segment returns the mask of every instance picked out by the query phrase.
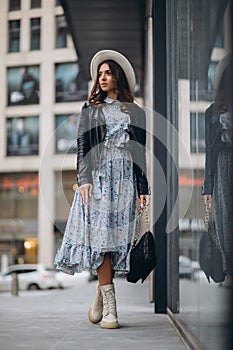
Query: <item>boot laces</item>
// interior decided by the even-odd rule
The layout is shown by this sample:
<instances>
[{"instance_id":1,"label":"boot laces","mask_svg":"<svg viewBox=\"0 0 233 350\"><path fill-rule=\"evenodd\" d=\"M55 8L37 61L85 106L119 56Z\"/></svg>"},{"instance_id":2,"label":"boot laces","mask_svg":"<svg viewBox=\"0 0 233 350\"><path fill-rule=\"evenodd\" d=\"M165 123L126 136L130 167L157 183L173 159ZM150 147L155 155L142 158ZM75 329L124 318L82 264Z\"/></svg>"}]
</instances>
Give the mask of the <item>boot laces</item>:
<instances>
[{"instance_id":1,"label":"boot laces","mask_svg":"<svg viewBox=\"0 0 233 350\"><path fill-rule=\"evenodd\" d=\"M115 299L114 294L112 290L106 290L106 292L105 293L107 302L106 305L107 306L105 311L105 315L110 314L116 315L114 314L116 314L116 310Z\"/></svg>"}]
</instances>

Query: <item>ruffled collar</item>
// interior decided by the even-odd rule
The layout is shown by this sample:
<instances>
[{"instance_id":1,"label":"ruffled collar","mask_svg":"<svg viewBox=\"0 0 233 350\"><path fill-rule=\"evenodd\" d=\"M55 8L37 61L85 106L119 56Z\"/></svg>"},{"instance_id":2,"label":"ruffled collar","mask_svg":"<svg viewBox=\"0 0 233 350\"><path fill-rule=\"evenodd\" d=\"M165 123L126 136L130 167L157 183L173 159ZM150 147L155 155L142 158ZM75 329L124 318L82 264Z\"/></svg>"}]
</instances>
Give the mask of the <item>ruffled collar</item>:
<instances>
[{"instance_id":1,"label":"ruffled collar","mask_svg":"<svg viewBox=\"0 0 233 350\"><path fill-rule=\"evenodd\" d=\"M111 104L119 100L116 100L107 96L104 100L106 103Z\"/></svg>"}]
</instances>

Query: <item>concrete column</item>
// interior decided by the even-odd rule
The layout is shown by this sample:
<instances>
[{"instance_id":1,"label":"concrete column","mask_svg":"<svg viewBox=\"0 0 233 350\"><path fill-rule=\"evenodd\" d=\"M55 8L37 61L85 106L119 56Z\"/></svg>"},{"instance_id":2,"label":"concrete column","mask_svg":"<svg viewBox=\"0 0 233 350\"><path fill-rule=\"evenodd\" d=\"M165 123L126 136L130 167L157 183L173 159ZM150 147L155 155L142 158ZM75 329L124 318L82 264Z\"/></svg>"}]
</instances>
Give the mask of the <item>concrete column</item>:
<instances>
[{"instance_id":1,"label":"concrete column","mask_svg":"<svg viewBox=\"0 0 233 350\"><path fill-rule=\"evenodd\" d=\"M44 155L43 164L43 168L39 172L39 186L40 190L38 198L38 240L39 244L38 259L39 263L43 263L47 266L53 266L54 252L54 224L53 226L54 218L54 180L53 171L50 164L51 163L51 159L48 149L48 153Z\"/></svg>"},{"instance_id":2,"label":"concrete column","mask_svg":"<svg viewBox=\"0 0 233 350\"><path fill-rule=\"evenodd\" d=\"M40 194L38 200L38 234L39 246L38 261L49 266L53 266L54 254L54 219L55 215L54 210L55 194L54 173L53 169L54 147L54 112L53 108L54 96L54 63L53 59L54 41L54 9L52 1L49 1L44 4L46 7L46 15L43 16L41 35L41 41L43 44L43 50L44 54L42 60L40 68L40 108L40 130L44 130L40 135L40 157L41 161L39 169L39 186Z\"/></svg>"},{"instance_id":3,"label":"concrete column","mask_svg":"<svg viewBox=\"0 0 233 350\"><path fill-rule=\"evenodd\" d=\"M21 26L20 31L21 29L20 36L20 52L25 52L29 51L30 47L30 35L31 37L30 28L30 23L28 14L29 4L29 0L27 1L21 1Z\"/></svg>"}]
</instances>

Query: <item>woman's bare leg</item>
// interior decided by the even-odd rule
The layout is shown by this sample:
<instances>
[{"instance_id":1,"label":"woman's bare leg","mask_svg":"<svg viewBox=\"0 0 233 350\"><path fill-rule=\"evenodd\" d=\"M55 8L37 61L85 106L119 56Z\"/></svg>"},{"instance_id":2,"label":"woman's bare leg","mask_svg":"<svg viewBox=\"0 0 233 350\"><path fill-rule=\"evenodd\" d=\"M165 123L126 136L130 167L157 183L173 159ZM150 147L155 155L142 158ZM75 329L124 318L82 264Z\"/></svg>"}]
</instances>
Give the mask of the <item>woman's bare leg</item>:
<instances>
[{"instance_id":1,"label":"woman's bare leg","mask_svg":"<svg viewBox=\"0 0 233 350\"><path fill-rule=\"evenodd\" d=\"M100 286L111 284L113 283L113 272L112 267L110 253L109 255L108 253L104 255L104 259L102 264L101 265L97 270L97 274Z\"/></svg>"},{"instance_id":2,"label":"woman's bare leg","mask_svg":"<svg viewBox=\"0 0 233 350\"><path fill-rule=\"evenodd\" d=\"M102 295L103 299L103 310L101 324L101 328L114 329L119 328L119 324L117 316L117 311L115 293L115 288L113 282L113 275L114 275L111 262L111 255L107 252L104 257L103 263L101 265L97 270L97 274Z\"/></svg>"}]
</instances>

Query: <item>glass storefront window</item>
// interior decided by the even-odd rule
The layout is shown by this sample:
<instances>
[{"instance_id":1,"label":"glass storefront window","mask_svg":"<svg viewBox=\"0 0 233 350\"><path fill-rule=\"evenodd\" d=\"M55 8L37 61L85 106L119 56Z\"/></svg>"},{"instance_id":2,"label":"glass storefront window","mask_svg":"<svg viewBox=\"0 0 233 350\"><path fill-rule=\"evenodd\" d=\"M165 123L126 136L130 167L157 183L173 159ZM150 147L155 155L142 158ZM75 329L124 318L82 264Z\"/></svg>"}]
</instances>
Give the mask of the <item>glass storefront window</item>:
<instances>
[{"instance_id":1,"label":"glass storefront window","mask_svg":"<svg viewBox=\"0 0 233 350\"><path fill-rule=\"evenodd\" d=\"M77 117L76 113L71 115L57 115L55 116L56 136L56 153L75 153L76 151L77 137Z\"/></svg>"},{"instance_id":2,"label":"glass storefront window","mask_svg":"<svg viewBox=\"0 0 233 350\"><path fill-rule=\"evenodd\" d=\"M31 21L31 33L30 46L30 50L40 50L40 42L41 24L41 19L39 18L32 18Z\"/></svg>"},{"instance_id":3,"label":"glass storefront window","mask_svg":"<svg viewBox=\"0 0 233 350\"><path fill-rule=\"evenodd\" d=\"M21 0L9 0L9 11L17 11L21 9Z\"/></svg>"},{"instance_id":4,"label":"glass storefront window","mask_svg":"<svg viewBox=\"0 0 233 350\"><path fill-rule=\"evenodd\" d=\"M8 51L11 52L19 52L20 50L20 20L16 20L14 21L9 21L9 29L8 27L9 32L9 36Z\"/></svg>"},{"instance_id":5,"label":"glass storefront window","mask_svg":"<svg viewBox=\"0 0 233 350\"><path fill-rule=\"evenodd\" d=\"M23 117L7 118L7 156L19 156L34 155L38 155L39 151L39 118L35 116L36 117Z\"/></svg>"},{"instance_id":6,"label":"glass storefront window","mask_svg":"<svg viewBox=\"0 0 233 350\"><path fill-rule=\"evenodd\" d=\"M37 238L37 224L38 202L38 173L2 173L0 176L0 205L1 209L0 214L0 257L3 255L7 256L8 262L9 264L28 262L36 262L38 256L28 256L28 251L25 250L24 244L30 237L30 241Z\"/></svg>"},{"instance_id":7,"label":"glass storefront window","mask_svg":"<svg viewBox=\"0 0 233 350\"><path fill-rule=\"evenodd\" d=\"M8 105L11 106L18 105L39 104L39 82L40 66L23 66L21 67L14 67L8 68L7 73L8 95Z\"/></svg>"},{"instance_id":8,"label":"glass storefront window","mask_svg":"<svg viewBox=\"0 0 233 350\"><path fill-rule=\"evenodd\" d=\"M60 63L55 65L55 90L56 102L68 102L85 100L87 97L87 82L83 75L83 74L79 67L78 63L72 62L74 63Z\"/></svg>"},{"instance_id":9,"label":"glass storefront window","mask_svg":"<svg viewBox=\"0 0 233 350\"><path fill-rule=\"evenodd\" d=\"M66 19L64 15L59 15L61 16L56 16L56 48L66 48L67 46L67 34L68 36L67 28Z\"/></svg>"},{"instance_id":10,"label":"glass storefront window","mask_svg":"<svg viewBox=\"0 0 233 350\"><path fill-rule=\"evenodd\" d=\"M232 212L232 196L230 192L232 187L223 176L225 169L232 173L231 157L227 158L228 151L222 155L223 144L219 144L222 136L227 142L231 139L223 136L224 127L232 128L232 70L226 73L222 70L221 80L216 86L216 78L219 73L217 66L232 49L226 44L231 42L231 32L229 25L230 8L227 1L215 1L211 2L205 1L198 2L192 1L178 1L178 7L179 73L179 119L180 135L189 151L189 167L182 157L182 149L179 150L180 165L179 170L179 199L180 213L185 213L179 224L179 260L180 282L180 312L177 316L206 349L216 350L221 349L228 349L228 343L230 328L229 312L230 308L230 296L229 279L215 281L212 277L208 283L200 258L201 250L201 238L205 231L204 219L206 214L202 187L207 177L211 184L206 193L212 196L212 210L214 221L212 228L216 233L216 241L223 258L223 264L218 268L225 269L224 261L228 260L232 253L229 248L232 244L232 235L228 235L227 241L223 236L224 227L223 222L231 226L231 231L226 230L224 234L232 231L232 220L227 220L229 208ZM206 163L207 153L211 155L211 167ZM223 157L226 162L219 169L219 164ZM229 92L223 85L228 81ZM221 191L228 185L228 189L222 195ZM224 69L228 69L231 63L227 64ZM191 119L187 126L187 117ZM228 199L230 204L225 205ZM208 135L212 135L210 140Z\"/></svg>"},{"instance_id":11,"label":"glass storefront window","mask_svg":"<svg viewBox=\"0 0 233 350\"><path fill-rule=\"evenodd\" d=\"M19 174L15 173L5 174L0 174L0 201L1 205L0 217L1 219L28 218L37 218L37 208L38 186L38 173L21 173Z\"/></svg>"}]
</instances>

